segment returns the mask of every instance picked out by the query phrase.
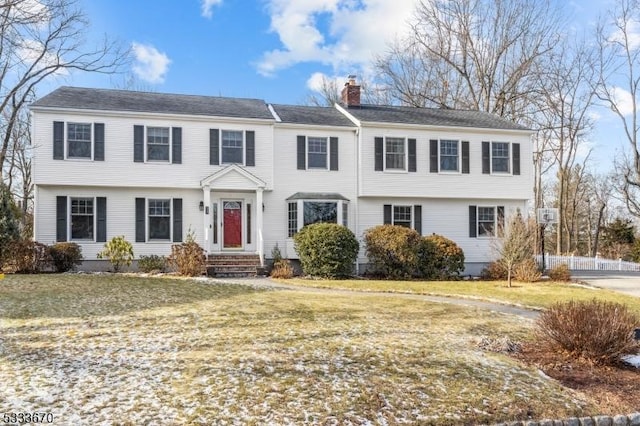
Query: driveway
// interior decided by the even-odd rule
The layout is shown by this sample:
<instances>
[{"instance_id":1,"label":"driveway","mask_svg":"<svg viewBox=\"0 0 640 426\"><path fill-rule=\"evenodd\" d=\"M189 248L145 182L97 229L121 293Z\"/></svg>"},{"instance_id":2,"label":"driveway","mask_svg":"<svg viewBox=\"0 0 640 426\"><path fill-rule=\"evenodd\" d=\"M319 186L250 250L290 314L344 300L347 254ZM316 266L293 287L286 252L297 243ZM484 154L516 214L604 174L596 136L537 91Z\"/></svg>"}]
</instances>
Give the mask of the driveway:
<instances>
[{"instance_id":1,"label":"driveway","mask_svg":"<svg viewBox=\"0 0 640 426\"><path fill-rule=\"evenodd\" d=\"M571 271L572 277L593 286L612 290L638 297L640 297L640 272L628 272L606 271Z\"/></svg>"}]
</instances>

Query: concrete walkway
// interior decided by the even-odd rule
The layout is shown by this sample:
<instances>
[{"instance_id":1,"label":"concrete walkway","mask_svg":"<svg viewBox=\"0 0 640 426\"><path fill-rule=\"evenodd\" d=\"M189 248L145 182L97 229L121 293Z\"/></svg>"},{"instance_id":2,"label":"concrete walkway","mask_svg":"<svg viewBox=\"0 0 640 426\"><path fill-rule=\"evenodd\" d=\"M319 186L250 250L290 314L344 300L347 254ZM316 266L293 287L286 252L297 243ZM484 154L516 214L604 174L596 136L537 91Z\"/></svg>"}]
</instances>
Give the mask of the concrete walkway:
<instances>
[{"instance_id":1,"label":"concrete walkway","mask_svg":"<svg viewBox=\"0 0 640 426\"><path fill-rule=\"evenodd\" d=\"M473 308L482 309L509 315L513 315L533 320L538 317L538 311L516 306L492 302L482 301L473 299L423 295L415 294L383 292L320 288L290 285L274 281L267 277L258 277L254 278L208 278L207 281L214 282L243 284L253 286L259 288L267 288L277 290L282 290L297 291L309 293L366 295L373 295L385 297L393 297L437 303L445 303Z\"/></svg>"},{"instance_id":2,"label":"concrete walkway","mask_svg":"<svg viewBox=\"0 0 640 426\"><path fill-rule=\"evenodd\" d=\"M584 282L592 286L611 290L626 294L631 296L640 297L640 273L636 272L599 271L572 271L573 278Z\"/></svg>"}]
</instances>

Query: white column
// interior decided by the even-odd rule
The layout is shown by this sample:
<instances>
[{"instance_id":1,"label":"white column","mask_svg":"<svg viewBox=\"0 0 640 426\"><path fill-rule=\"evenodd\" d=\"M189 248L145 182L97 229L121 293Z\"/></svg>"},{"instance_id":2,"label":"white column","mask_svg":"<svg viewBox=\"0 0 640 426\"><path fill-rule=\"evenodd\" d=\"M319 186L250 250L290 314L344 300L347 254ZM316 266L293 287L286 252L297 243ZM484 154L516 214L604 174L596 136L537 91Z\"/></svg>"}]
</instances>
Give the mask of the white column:
<instances>
[{"instance_id":1,"label":"white column","mask_svg":"<svg viewBox=\"0 0 640 426\"><path fill-rule=\"evenodd\" d=\"M257 214L256 216L257 240L257 250L260 260L261 266L264 266L264 252L263 229L263 188L258 188L256 191L256 210Z\"/></svg>"},{"instance_id":2,"label":"white column","mask_svg":"<svg viewBox=\"0 0 640 426\"><path fill-rule=\"evenodd\" d=\"M212 233L211 226L211 189L209 185L203 186L203 202L204 206L203 213L204 239L204 248L207 253L209 253L211 248L211 237Z\"/></svg>"}]
</instances>

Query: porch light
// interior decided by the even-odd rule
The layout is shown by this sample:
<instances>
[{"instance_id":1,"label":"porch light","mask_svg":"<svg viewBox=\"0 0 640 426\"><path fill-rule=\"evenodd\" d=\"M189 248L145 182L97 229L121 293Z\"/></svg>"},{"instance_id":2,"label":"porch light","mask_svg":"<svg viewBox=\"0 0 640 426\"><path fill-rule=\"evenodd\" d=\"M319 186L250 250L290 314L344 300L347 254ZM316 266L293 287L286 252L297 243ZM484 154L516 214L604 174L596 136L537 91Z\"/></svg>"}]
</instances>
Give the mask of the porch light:
<instances>
[{"instance_id":1,"label":"porch light","mask_svg":"<svg viewBox=\"0 0 640 426\"><path fill-rule=\"evenodd\" d=\"M204 203L205 202L201 201L199 203L199 211L202 211L200 212L204 211Z\"/></svg>"}]
</instances>

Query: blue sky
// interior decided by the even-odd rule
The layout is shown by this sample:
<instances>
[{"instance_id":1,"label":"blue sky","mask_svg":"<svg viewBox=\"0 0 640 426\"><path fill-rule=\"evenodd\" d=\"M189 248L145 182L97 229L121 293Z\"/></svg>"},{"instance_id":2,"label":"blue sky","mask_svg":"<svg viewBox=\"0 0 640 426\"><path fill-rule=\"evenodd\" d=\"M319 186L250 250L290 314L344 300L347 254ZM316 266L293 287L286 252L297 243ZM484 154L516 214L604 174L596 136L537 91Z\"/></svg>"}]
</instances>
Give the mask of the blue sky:
<instances>
[{"instance_id":1,"label":"blue sky","mask_svg":"<svg viewBox=\"0 0 640 426\"><path fill-rule=\"evenodd\" d=\"M419 0L119 0L79 0L78 4L85 12L91 23L88 39L90 43L106 35L132 50L134 59L127 73L136 77L137 83L133 89L175 93L258 98L271 103L299 104L305 101L322 75L344 82L350 73L362 76L372 72L372 59L385 51L388 42L407 29L405 24ZM624 143L621 132L616 130L617 120L608 110L602 109L598 111L598 127L590 138L598 168L611 164L614 154ZM40 96L60 85L95 87L123 87L126 76L75 74L59 76L40 88ZM593 24L599 12L603 12L614 0L557 0L565 5L568 12L574 15L573 26L587 28Z\"/></svg>"}]
</instances>

